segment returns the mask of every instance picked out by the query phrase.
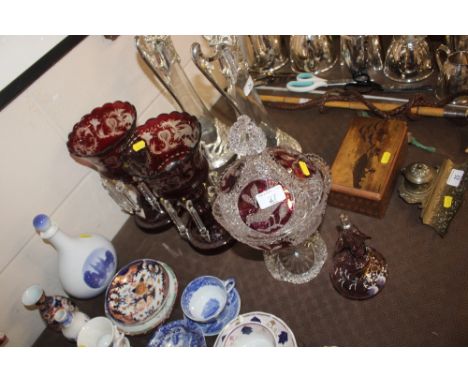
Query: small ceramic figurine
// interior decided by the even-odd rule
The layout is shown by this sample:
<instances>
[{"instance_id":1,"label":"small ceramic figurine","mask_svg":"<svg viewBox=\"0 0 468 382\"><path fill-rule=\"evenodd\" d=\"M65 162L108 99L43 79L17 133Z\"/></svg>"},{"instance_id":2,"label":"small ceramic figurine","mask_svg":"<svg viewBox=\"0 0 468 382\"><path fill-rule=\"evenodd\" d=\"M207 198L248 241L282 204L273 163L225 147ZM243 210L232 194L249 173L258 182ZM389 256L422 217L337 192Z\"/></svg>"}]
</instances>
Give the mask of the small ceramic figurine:
<instances>
[{"instance_id":1,"label":"small ceramic figurine","mask_svg":"<svg viewBox=\"0 0 468 382\"><path fill-rule=\"evenodd\" d=\"M59 255L59 277L65 291L72 296L83 299L93 298L98 295L106 289L116 271L117 263L117 259L113 245L106 239L98 235L92 234L83 234L78 237L72 238L61 231L55 223L51 221L47 215L41 214L34 217L33 224L41 238L50 242L57 251Z\"/></svg>"},{"instance_id":2,"label":"small ceramic figurine","mask_svg":"<svg viewBox=\"0 0 468 382\"><path fill-rule=\"evenodd\" d=\"M377 251L373 248L366 245L365 241L371 238L360 231L350 223L349 218L345 215L341 213L341 231L336 244L335 253L333 260L333 268L330 274L331 280L335 288L339 293L348 298L362 300L370 298L379 293L385 285L387 277L387 264L385 258Z\"/></svg>"},{"instance_id":3,"label":"small ceramic figurine","mask_svg":"<svg viewBox=\"0 0 468 382\"><path fill-rule=\"evenodd\" d=\"M79 311L71 312L64 309L60 309L56 311L54 317L55 321L61 325L61 329L64 337L71 341L76 341L79 333L82 328L90 319L88 315Z\"/></svg>"},{"instance_id":4,"label":"small ceramic figurine","mask_svg":"<svg viewBox=\"0 0 468 382\"><path fill-rule=\"evenodd\" d=\"M61 327L60 324L55 321L54 317L57 311L61 309L71 313L79 310L74 303L67 297L55 295L56 296L47 296L42 288L38 285L32 285L23 292L22 299L22 303L26 306L36 306L39 310L41 317L52 330L60 331Z\"/></svg>"}]
</instances>

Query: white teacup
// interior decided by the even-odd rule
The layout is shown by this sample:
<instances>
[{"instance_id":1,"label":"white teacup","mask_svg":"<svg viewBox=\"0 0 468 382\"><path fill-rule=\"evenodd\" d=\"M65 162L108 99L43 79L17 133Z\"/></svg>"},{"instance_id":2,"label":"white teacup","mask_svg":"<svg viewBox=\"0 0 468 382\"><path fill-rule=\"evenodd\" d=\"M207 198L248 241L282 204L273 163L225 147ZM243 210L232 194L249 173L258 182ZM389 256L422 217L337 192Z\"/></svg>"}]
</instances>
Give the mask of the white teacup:
<instances>
[{"instance_id":1,"label":"white teacup","mask_svg":"<svg viewBox=\"0 0 468 382\"><path fill-rule=\"evenodd\" d=\"M124 336L108 318L104 317L97 317L90 320L83 326L78 335L77 340L77 346L82 347L126 347L130 346L128 339Z\"/></svg>"},{"instance_id":2,"label":"white teacup","mask_svg":"<svg viewBox=\"0 0 468 382\"><path fill-rule=\"evenodd\" d=\"M224 309L228 298L228 293L235 287L235 281L232 277L224 281L213 276L201 276L191 281L184 290L181 297L181 306L184 313L191 320L199 322L206 322L215 320Z\"/></svg>"},{"instance_id":3,"label":"white teacup","mask_svg":"<svg viewBox=\"0 0 468 382\"><path fill-rule=\"evenodd\" d=\"M250 322L239 325L226 335L224 342L224 347L276 347L275 335L269 328L259 323Z\"/></svg>"}]
</instances>

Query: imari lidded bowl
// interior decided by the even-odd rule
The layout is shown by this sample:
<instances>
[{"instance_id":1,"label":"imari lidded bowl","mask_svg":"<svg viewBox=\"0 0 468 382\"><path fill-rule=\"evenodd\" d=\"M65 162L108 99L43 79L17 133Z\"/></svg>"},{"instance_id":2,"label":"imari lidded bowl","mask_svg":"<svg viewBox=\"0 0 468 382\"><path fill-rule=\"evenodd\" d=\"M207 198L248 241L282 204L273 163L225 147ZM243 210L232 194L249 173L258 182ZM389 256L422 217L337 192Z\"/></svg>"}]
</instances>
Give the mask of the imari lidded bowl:
<instances>
[{"instance_id":1,"label":"imari lidded bowl","mask_svg":"<svg viewBox=\"0 0 468 382\"><path fill-rule=\"evenodd\" d=\"M214 216L229 233L238 240L258 249L269 251L302 243L316 231L320 224L325 210L327 197L330 187L329 168L321 158L313 154L304 154L288 148L277 148L253 147L252 152L245 148L246 143L240 143L243 156L230 166L221 177L218 194L213 207ZM252 123L241 118L231 129L238 129L239 125ZM248 130L248 135L257 141L253 145L257 145L258 138Z\"/></svg>"},{"instance_id":2,"label":"imari lidded bowl","mask_svg":"<svg viewBox=\"0 0 468 382\"><path fill-rule=\"evenodd\" d=\"M166 302L168 296L169 282L169 276L164 268L159 262L149 259L137 260L124 267L115 275L106 292L105 301L105 307L106 315L115 322L128 326L141 324L149 320L161 310Z\"/></svg>"},{"instance_id":3,"label":"imari lidded bowl","mask_svg":"<svg viewBox=\"0 0 468 382\"><path fill-rule=\"evenodd\" d=\"M241 116L230 130L230 149L240 157L224 173L220 179L217 196L213 205L213 215L224 228L236 239L250 246L264 251L264 256L267 267L274 278L294 283L305 283L317 276L325 261L327 254L326 246L317 231L322 220L331 183L330 171L325 162L316 154L305 154L286 147L266 148L266 140L260 129L245 116Z\"/></svg>"}]
</instances>

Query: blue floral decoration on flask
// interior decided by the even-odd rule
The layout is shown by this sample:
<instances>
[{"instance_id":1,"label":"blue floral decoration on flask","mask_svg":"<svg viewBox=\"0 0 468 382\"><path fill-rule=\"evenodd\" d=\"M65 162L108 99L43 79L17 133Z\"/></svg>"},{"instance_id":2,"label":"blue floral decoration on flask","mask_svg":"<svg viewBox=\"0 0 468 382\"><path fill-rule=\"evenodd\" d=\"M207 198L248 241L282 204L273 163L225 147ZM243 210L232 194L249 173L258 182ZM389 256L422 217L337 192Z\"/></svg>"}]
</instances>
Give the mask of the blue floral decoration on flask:
<instances>
[{"instance_id":1,"label":"blue floral decoration on flask","mask_svg":"<svg viewBox=\"0 0 468 382\"><path fill-rule=\"evenodd\" d=\"M111 251L102 248L98 248L91 252L91 253L86 260L83 266L83 275L85 283L90 287L96 289L103 287L109 282L112 276L116 265L115 256Z\"/></svg>"}]
</instances>

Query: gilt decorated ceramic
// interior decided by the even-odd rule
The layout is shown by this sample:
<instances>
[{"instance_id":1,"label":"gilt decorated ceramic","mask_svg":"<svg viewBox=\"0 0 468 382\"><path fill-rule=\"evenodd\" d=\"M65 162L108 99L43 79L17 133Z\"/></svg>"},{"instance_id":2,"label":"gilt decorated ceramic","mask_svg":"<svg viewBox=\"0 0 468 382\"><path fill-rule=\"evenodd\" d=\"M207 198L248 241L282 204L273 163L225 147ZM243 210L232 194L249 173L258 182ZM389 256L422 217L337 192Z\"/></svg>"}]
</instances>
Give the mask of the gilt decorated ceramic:
<instances>
[{"instance_id":1,"label":"gilt decorated ceramic","mask_svg":"<svg viewBox=\"0 0 468 382\"><path fill-rule=\"evenodd\" d=\"M170 322L159 327L148 343L148 346L153 347L205 347L206 345L205 339L201 328L196 324L189 320L178 320Z\"/></svg>"},{"instance_id":2,"label":"gilt decorated ceramic","mask_svg":"<svg viewBox=\"0 0 468 382\"><path fill-rule=\"evenodd\" d=\"M106 315L114 322L118 329L127 335L137 335L144 334L155 328L165 322L170 317L176 300L178 289L178 284L176 276L171 267L164 263L158 261L158 263L166 272L168 276L168 289L167 298L161 309L145 322L131 325L126 325L112 319L110 315Z\"/></svg>"},{"instance_id":3,"label":"gilt decorated ceramic","mask_svg":"<svg viewBox=\"0 0 468 382\"><path fill-rule=\"evenodd\" d=\"M275 345L278 347L297 347L297 343L294 335L292 331L284 321L270 313L260 312L253 312L240 315L225 326L216 339L214 346L217 347L224 347L229 345L225 342L231 333L235 332L236 328L241 327L246 327L245 323L253 323L261 325L265 327L274 334L275 340ZM264 341L265 337L266 336L262 336Z\"/></svg>"},{"instance_id":4,"label":"gilt decorated ceramic","mask_svg":"<svg viewBox=\"0 0 468 382\"><path fill-rule=\"evenodd\" d=\"M190 321L199 326L203 332L204 336L214 336L221 332L222 329L232 320L239 315L241 304L241 300L238 292L236 288L233 288L228 294L228 300L225 307L215 320L208 322L202 323L193 321L188 318L184 316L186 320Z\"/></svg>"},{"instance_id":5,"label":"gilt decorated ceramic","mask_svg":"<svg viewBox=\"0 0 468 382\"><path fill-rule=\"evenodd\" d=\"M105 306L106 314L115 322L126 325L140 324L146 322L162 309L167 299L169 291L169 276L164 267L157 261L149 259L137 260L123 267L113 278L107 290L105 300Z\"/></svg>"}]
</instances>

